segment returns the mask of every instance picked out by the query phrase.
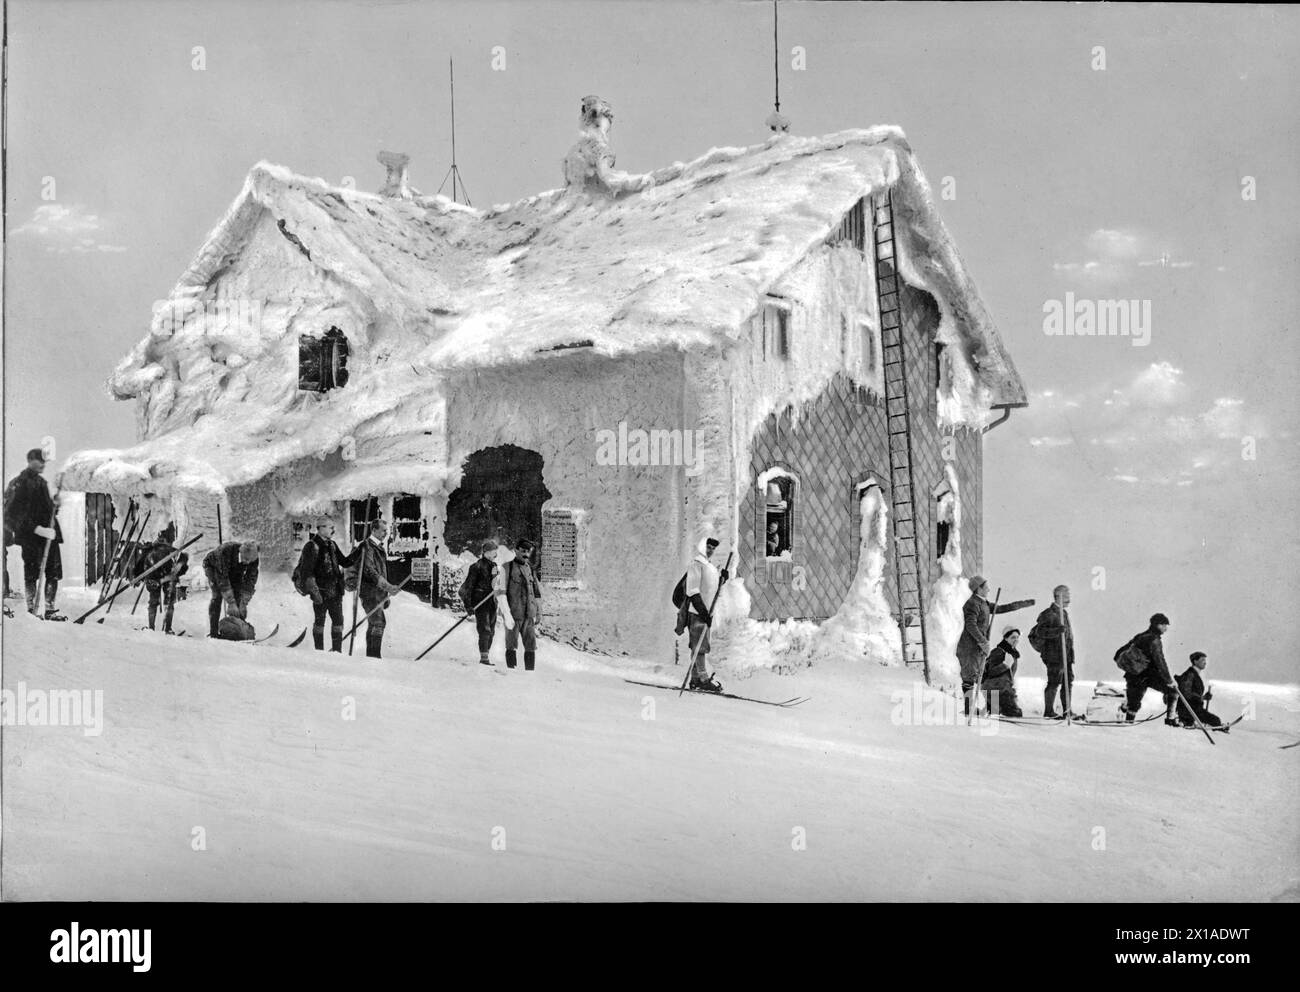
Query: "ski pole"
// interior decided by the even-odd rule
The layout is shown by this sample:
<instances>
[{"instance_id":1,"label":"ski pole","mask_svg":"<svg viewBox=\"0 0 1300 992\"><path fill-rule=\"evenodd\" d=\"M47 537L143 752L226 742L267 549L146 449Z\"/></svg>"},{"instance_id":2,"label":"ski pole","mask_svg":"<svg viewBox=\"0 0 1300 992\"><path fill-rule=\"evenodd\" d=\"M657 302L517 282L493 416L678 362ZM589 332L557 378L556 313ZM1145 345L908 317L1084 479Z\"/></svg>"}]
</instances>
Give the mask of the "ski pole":
<instances>
[{"instance_id":1,"label":"ski pole","mask_svg":"<svg viewBox=\"0 0 1300 992\"><path fill-rule=\"evenodd\" d=\"M366 622L372 616L381 609L387 601L404 587L409 582L411 577L409 575L394 589L393 593L386 596L384 601L369 611L355 623L351 629L343 634L343 638L349 637L361 624Z\"/></svg>"},{"instance_id":2,"label":"ski pole","mask_svg":"<svg viewBox=\"0 0 1300 992\"><path fill-rule=\"evenodd\" d=\"M154 572L160 569L165 565L171 564L176 557L187 548L203 537L202 532L170 553L166 558L162 559L139 576L130 584L114 592L110 598L88 610L76 619L74 623L81 624L90 616L109 603L123 592L127 591L133 585L141 582Z\"/></svg>"},{"instance_id":3,"label":"ski pole","mask_svg":"<svg viewBox=\"0 0 1300 992\"><path fill-rule=\"evenodd\" d=\"M113 550L100 577L101 588L99 594L99 600L101 603L107 594L110 578L115 572L119 560L131 536L133 536L135 527L138 520L137 509L135 502L131 501L127 512L124 518L119 538L114 543Z\"/></svg>"},{"instance_id":4,"label":"ski pole","mask_svg":"<svg viewBox=\"0 0 1300 992\"><path fill-rule=\"evenodd\" d=\"M134 543L127 551L126 556L120 567L118 579L119 585L117 591L121 591L135 585L130 575L134 569L144 534L153 510L149 510L146 514L143 522L139 530L136 534ZM103 602L109 605L114 597L111 596ZM107 612L112 612L110 604Z\"/></svg>"},{"instance_id":5,"label":"ski pole","mask_svg":"<svg viewBox=\"0 0 1300 992\"><path fill-rule=\"evenodd\" d=\"M1178 698L1190 713L1195 724L1204 734L1211 744L1215 744L1213 737L1195 712L1187 702L1175 680L1171 683L1172 687Z\"/></svg>"},{"instance_id":6,"label":"ski pole","mask_svg":"<svg viewBox=\"0 0 1300 992\"><path fill-rule=\"evenodd\" d=\"M357 618L359 597L360 581L364 574L365 562L365 556L368 551L368 543L374 520L370 512L370 501L373 497L367 499L365 529L361 546L361 560L358 575L358 587L354 593L352 617L353 625L348 647L348 655L352 656L355 643L355 632L357 625ZM377 516L377 498L375 508Z\"/></svg>"},{"instance_id":7,"label":"ski pole","mask_svg":"<svg viewBox=\"0 0 1300 992\"><path fill-rule=\"evenodd\" d=\"M476 611L494 597L495 592L491 592L486 596L460 619L414 659L416 661L420 660L431 651L457 628L461 624L471 617L475 615Z\"/></svg>"},{"instance_id":8,"label":"ski pole","mask_svg":"<svg viewBox=\"0 0 1300 992\"><path fill-rule=\"evenodd\" d=\"M123 538L119 543L118 552L105 579L100 599L102 603L110 593L110 586L115 592L120 584L119 580L127 561L143 531L143 527L148 518L148 513L143 518L137 513L129 533L124 533Z\"/></svg>"},{"instance_id":9,"label":"ski pole","mask_svg":"<svg viewBox=\"0 0 1300 992\"><path fill-rule=\"evenodd\" d=\"M1072 706L1071 677L1072 673L1068 651L1064 626L1065 615L1064 606L1061 607L1063 626L1061 635L1062 661L1062 686L1061 690L1067 725L1072 725Z\"/></svg>"},{"instance_id":10,"label":"ski pole","mask_svg":"<svg viewBox=\"0 0 1300 992\"><path fill-rule=\"evenodd\" d=\"M967 715L967 726L972 725L978 702L982 694L982 680L988 655L983 654L979 663L976 682L972 689L972 696ZM985 632L986 643L990 640L1001 592L1001 587L999 587L991 610L988 625Z\"/></svg>"},{"instance_id":11,"label":"ski pole","mask_svg":"<svg viewBox=\"0 0 1300 992\"><path fill-rule=\"evenodd\" d=\"M45 571L50 547L56 535L46 538L42 554L38 576L38 581L36 593L36 601L39 615L41 605L45 605L48 610L48 603L44 602ZM51 514L49 529L57 534L57 503L61 490L61 474L56 480L55 494L52 501L54 505Z\"/></svg>"},{"instance_id":12,"label":"ski pole","mask_svg":"<svg viewBox=\"0 0 1300 992\"><path fill-rule=\"evenodd\" d=\"M709 608L709 615L705 628L692 651L690 661L682 684L679 689L679 697L685 691L688 682L693 672L693 668L700 648L710 631L716 604L725 581L720 581ZM730 552L723 567L723 571L728 571L734 552Z\"/></svg>"}]
</instances>

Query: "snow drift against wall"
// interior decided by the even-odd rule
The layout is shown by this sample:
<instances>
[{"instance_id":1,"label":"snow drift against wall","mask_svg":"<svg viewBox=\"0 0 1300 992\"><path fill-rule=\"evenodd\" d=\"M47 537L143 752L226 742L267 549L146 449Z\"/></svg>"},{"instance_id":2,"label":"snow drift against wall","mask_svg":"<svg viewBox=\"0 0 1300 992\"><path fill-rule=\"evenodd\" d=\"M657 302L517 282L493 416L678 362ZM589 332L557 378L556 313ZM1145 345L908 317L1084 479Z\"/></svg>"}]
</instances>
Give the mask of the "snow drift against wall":
<instances>
[{"instance_id":1,"label":"snow drift against wall","mask_svg":"<svg viewBox=\"0 0 1300 992\"><path fill-rule=\"evenodd\" d=\"M926 642L932 683L941 685L959 683L960 667L956 657L956 647L962 631L963 619L962 609L969 592L962 579L961 526L962 513L958 480L950 463L944 466L950 492L941 497L937 511L939 521L950 523L947 546L940 560L940 575L933 584L925 603Z\"/></svg>"}]
</instances>

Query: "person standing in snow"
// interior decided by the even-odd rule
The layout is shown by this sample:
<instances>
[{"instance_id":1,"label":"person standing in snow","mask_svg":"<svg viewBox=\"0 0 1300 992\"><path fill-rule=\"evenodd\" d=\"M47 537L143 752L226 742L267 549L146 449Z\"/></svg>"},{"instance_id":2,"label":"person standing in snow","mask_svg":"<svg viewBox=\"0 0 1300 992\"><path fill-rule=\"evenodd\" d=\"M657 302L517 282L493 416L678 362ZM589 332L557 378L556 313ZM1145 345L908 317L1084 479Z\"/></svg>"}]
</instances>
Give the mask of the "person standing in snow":
<instances>
[{"instance_id":1,"label":"person standing in snow","mask_svg":"<svg viewBox=\"0 0 1300 992\"><path fill-rule=\"evenodd\" d=\"M1018 667L1019 653L1016 648L1020 634L1019 628L1010 625L1004 629L1000 643L988 654L982 687L986 695L986 711L1014 718L1024 716L1019 706L1014 683L1014 678Z\"/></svg>"},{"instance_id":2,"label":"person standing in snow","mask_svg":"<svg viewBox=\"0 0 1300 992\"><path fill-rule=\"evenodd\" d=\"M165 603L163 633L172 633L177 583L179 579L188 569L188 555L183 552L171 562L170 567L163 567L149 574L144 580L148 596L148 626L150 630L155 630L159 607ZM172 555L174 551L175 525L170 523L159 535L155 541L145 547L136 559L135 574L137 578Z\"/></svg>"},{"instance_id":3,"label":"person standing in snow","mask_svg":"<svg viewBox=\"0 0 1300 992\"><path fill-rule=\"evenodd\" d=\"M702 551L697 553L687 570L685 589L687 618L689 633L689 646L695 660L690 676L689 688L709 692L721 692L722 685L708 673L707 656L710 650L709 633L713 617L710 610L722 585L728 578L725 568L721 573L710 560L719 543L718 539L708 538Z\"/></svg>"},{"instance_id":4,"label":"person standing in snow","mask_svg":"<svg viewBox=\"0 0 1300 992\"><path fill-rule=\"evenodd\" d=\"M1067 608L1070 602L1070 589L1064 585L1058 585L1053 591L1054 602L1040 614L1030 633L1030 643L1041 655L1047 671L1047 677L1044 693L1044 718L1058 718L1055 708L1055 700L1059 688L1063 717L1072 703L1073 668L1075 657L1071 622Z\"/></svg>"},{"instance_id":5,"label":"person standing in snow","mask_svg":"<svg viewBox=\"0 0 1300 992\"><path fill-rule=\"evenodd\" d=\"M57 501L50 493L48 485L42 475L45 467L43 449L33 448L27 452L27 467L6 486L4 497L4 517L14 541L21 547L28 612L37 615L38 588L44 559L44 620L66 620L54 606L59 580L62 576L60 549L62 537L56 514Z\"/></svg>"},{"instance_id":6,"label":"person standing in snow","mask_svg":"<svg viewBox=\"0 0 1300 992\"><path fill-rule=\"evenodd\" d=\"M1197 720L1206 726L1222 727L1226 733L1228 726L1219 717L1208 710L1207 705L1211 698L1211 693L1204 679L1204 671L1208 662L1206 654L1198 651L1189 655L1190 667L1176 679L1183 700L1177 700L1177 714L1180 724L1185 727L1194 726Z\"/></svg>"},{"instance_id":7,"label":"person standing in snow","mask_svg":"<svg viewBox=\"0 0 1300 992\"><path fill-rule=\"evenodd\" d=\"M233 541L222 544L208 553L203 560L203 569L208 581L211 595L208 610L210 638L218 638L223 603L229 616L242 620L247 620L247 609L255 592L259 576L260 550L258 543L252 540L241 542Z\"/></svg>"},{"instance_id":8,"label":"person standing in snow","mask_svg":"<svg viewBox=\"0 0 1300 992\"><path fill-rule=\"evenodd\" d=\"M366 642L366 657L381 658L382 641L386 626L385 610L391 605L391 598L399 589L388 580L387 550L385 544L389 526L386 520L378 519L372 523L368 539L362 544L360 551L359 582L358 590L362 608L370 617L367 623Z\"/></svg>"},{"instance_id":9,"label":"person standing in snow","mask_svg":"<svg viewBox=\"0 0 1300 992\"><path fill-rule=\"evenodd\" d=\"M1177 699L1176 686L1165 660L1161 638L1170 625L1169 619L1161 612L1151 616L1148 628L1134 637L1116 653L1115 660L1125 674L1126 700L1119 708L1127 722L1134 722L1148 688L1161 692L1166 706L1166 725L1178 726L1173 716L1175 703Z\"/></svg>"},{"instance_id":10,"label":"person standing in snow","mask_svg":"<svg viewBox=\"0 0 1300 992\"><path fill-rule=\"evenodd\" d=\"M521 637L524 645L524 670L534 671L536 652L536 628L540 618L540 606L541 590L530 561L533 548L532 542L521 538L515 545L515 558L498 567L494 587L506 628L505 639L506 666L511 669L517 666L517 643Z\"/></svg>"},{"instance_id":11,"label":"person standing in snow","mask_svg":"<svg viewBox=\"0 0 1300 992\"><path fill-rule=\"evenodd\" d=\"M298 570L300 585L312 601L313 615L312 637L315 649L323 651L326 616L330 621L331 652L341 653L344 627L343 600L344 593L343 564L351 564L351 559L341 551L334 539L336 529L332 520L323 517L317 523L315 531L305 544L299 560Z\"/></svg>"},{"instance_id":12,"label":"person standing in snow","mask_svg":"<svg viewBox=\"0 0 1300 992\"><path fill-rule=\"evenodd\" d=\"M499 568L494 559L498 547L497 542L489 538L482 543L479 558L469 568L459 591L459 595L467 613L475 616L480 657L480 664L492 666L489 657L495 630L497 611L497 603L494 595Z\"/></svg>"},{"instance_id":13,"label":"person standing in snow","mask_svg":"<svg viewBox=\"0 0 1300 992\"><path fill-rule=\"evenodd\" d=\"M960 667L965 710L968 716L974 701L975 684L979 676L979 670L989 653L989 637L992 627L992 615L1016 611L1034 605L1034 600L1030 599L993 606L987 599L989 588L987 580L983 576L975 575L967 582L972 594L963 606L963 629L956 648L956 652Z\"/></svg>"}]
</instances>

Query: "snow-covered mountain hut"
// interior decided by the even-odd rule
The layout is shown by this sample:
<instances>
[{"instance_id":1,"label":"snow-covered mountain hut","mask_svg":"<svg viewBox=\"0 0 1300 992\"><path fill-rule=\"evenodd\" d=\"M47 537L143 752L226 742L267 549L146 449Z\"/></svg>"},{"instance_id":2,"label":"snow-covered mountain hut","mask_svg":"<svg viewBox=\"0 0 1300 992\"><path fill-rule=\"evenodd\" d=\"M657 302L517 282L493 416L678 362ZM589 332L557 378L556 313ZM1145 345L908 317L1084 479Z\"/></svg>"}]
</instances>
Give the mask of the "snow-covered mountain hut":
<instances>
[{"instance_id":1,"label":"snow-covered mountain hut","mask_svg":"<svg viewBox=\"0 0 1300 992\"><path fill-rule=\"evenodd\" d=\"M113 396L137 401L140 443L123 450L79 451L66 465L65 486L145 499L185 533L213 534L219 504L226 536L260 538L266 567L291 569L301 522L332 514L347 536L361 534L370 498L399 527L389 554L427 580L440 565L445 587L483 537L538 542L548 633L609 653L672 654L671 590L704 535L718 535L751 620L828 619L846 602L866 542L863 506L893 509L891 554L913 555L921 588L939 578L959 494L962 566L968 575L981 567L981 431L1027 399L1023 385L947 231L905 137L896 127L881 127L806 138L777 135L753 147L719 149L639 178L611 172L612 158L587 134L566 160L567 187L486 211L419 194L407 184L405 156L387 155L389 175L381 194L357 192L260 162L137 346L108 379ZM903 566L903 559L886 568L884 594L899 613ZM902 479L900 438L910 443Z\"/></svg>"}]
</instances>

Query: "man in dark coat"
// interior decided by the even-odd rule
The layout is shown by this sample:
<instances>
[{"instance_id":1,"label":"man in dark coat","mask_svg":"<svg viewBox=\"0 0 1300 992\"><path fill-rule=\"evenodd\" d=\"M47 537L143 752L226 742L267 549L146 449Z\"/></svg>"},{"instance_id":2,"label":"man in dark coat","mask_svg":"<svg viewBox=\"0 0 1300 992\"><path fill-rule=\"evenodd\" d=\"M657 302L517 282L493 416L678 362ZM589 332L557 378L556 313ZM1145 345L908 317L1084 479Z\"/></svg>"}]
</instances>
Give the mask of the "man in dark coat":
<instances>
[{"instance_id":1,"label":"man in dark coat","mask_svg":"<svg viewBox=\"0 0 1300 992\"><path fill-rule=\"evenodd\" d=\"M379 518L372 523L368 539L360 546L359 597L363 611L370 615L366 633L367 657L381 658L382 638L386 627L385 610L390 603L390 598L399 588L388 581L387 550L385 544L388 531L388 522Z\"/></svg>"},{"instance_id":2,"label":"man in dark coat","mask_svg":"<svg viewBox=\"0 0 1300 992\"><path fill-rule=\"evenodd\" d=\"M481 665L491 665L489 656L494 635L497 613L497 605L495 596L498 567L494 560L498 545L493 539L486 539L480 549L480 558L471 565L459 591L466 612L475 615Z\"/></svg>"},{"instance_id":3,"label":"man in dark coat","mask_svg":"<svg viewBox=\"0 0 1300 992\"><path fill-rule=\"evenodd\" d=\"M257 541L231 542L223 544L209 552L202 562L211 592L208 613L209 617L210 637L217 638L222 606L224 601L227 614L242 620L247 620L247 608L254 594L259 575L259 547Z\"/></svg>"},{"instance_id":4,"label":"man in dark coat","mask_svg":"<svg viewBox=\"0 0 1300 992\"><path fill-rule=\"evenodd\" d=\"M504 600L502 612L506 627L505 642L507 667L513 669L517 664L517 643L522 637L524 648L524 667L526 671L534 670L536 654L536 628L540 618L541 589L530 561L533 544L525 538L516 543L514 558L498 569L499 596Z\"/></svg>"},{"instance_id":5,"label":"man in dark coat","mask_svg":"<svg viewBox=\"0 0 1300 992\"><path fill-rule=\"evenodd\" d=\"M58 613L54 605L59 580L62 576L59 546L63 540L55 512L57 505L42 474L46 465L42 449L34 448L27 452L27 467L8 484L4 496L4 514L6 524L22 551L26 597L29 613L38 614L37 602L43 561L44 573L45 620L67 619Z\"/></svg>"},{"instance_id":6,"label":"man in dark coat","mask_svg":"<svg viewBox=\"0 0 1300 992\"><path fill-rule=\"evenodd\" d=\"M334 541L335 525L331 520L321 519L304 546L299 563L300 582L312 602L314 617L312 631L315 650L324 650L324 635L326 616L330 621L331 652L341 653L344 627L343 602L344 589L343 566L351 562Z\"/></svg>"},{"instance_id":7,"label":"man in dark coat","mask_svg":"<svg viewBox=\"0 0 1300 992\"><path fill-rule=\"evenodd\" d=\"M148 595L148 625L151 630L156 629L156 620L159 607L165 603L165 610L163 628L164 633L172 633L172 626L177 584L180 578L188 569L188 555L183 552L173 559L170 566L164 566L149 574L144 580ZM144 547L136 560L134 573L137 577L167 559L174 551L175 527L170 523L159 535L157 539Z\"/></svg>"},{"instance_id":8,"label":"man in dark coat","mask_svg":"<svg viewBox=\"0 0 1300 992\"><path fill-rule=\"evenodd\" d=\"M1059 688L1063 717L1072 704L1073 667L1075 656L1071 621L1067 608L1070 602L1070 589L1064 585L1058 585L1053 591L1053 604L1041 612L1031 633L1031 643L1040 653L1047 671L1047 677L1044 693L1044 717L1056 719L1055 702Z\"/></svg>"},{"instance_id":9,"label":"man in dark coat","mask_svg":"<svg viewBox=\"0 0 1300 992\"><path fill-rule=\"evenodd\" d=\"M1014 681L1020 655L1016 647L1020 634L1019 629L1009 625L1003 632L1001 641L990 653L987 659L982 687L986 695L986 712L1015 718L1024 715L1018 704Z\"/></svg>"},{"instance_id":10,"label":"man in dark coat","mask_svg":"<svg viewBox=\"0 0 1300 992\"><path fill-rule=\"evenodd\" d=\"M1174 724L1173 709L1177 698L1174 682L1164 657L1161 638L1171 624L1163 613L1156 613L1150 619L1148 629L1132 638L1116 655L1116 661L1125 672L1126 702L1120 706L1127 722L1133 722L1140 709L1143 697L1149 688L1161 692L1166 706L1166 723Z\"/></svg>"},{"instance_id":11,"label":"man in dark coat","mask_svg":"<svg viewBox=\"0 0 1300 992\"><path fill-rule=\"evenodd\" d=\"M1177 678L1177 684L1183 698L1177 701L1177 713L1180 724L1185 727L1194 726L1197 719L1206 726L1221 727L1226 731L1227 727L1219 717L1208 710L1207 705L1211 698L1211 694L1204 680L1204 670L1207 664L1207 655L1203 652L1195 652L1190 655L1190 667Z\"/></svg>"},{"instance_id":12,"label":"man in dark coat","mask_svg":"<svg viewBox=\"0 0 1300 992\"><path fill-rule=\"evenodd\" d=\"M956 648L957 657L960 664L962 685L966 714L970 712L975 684L979 676L979 669L988 655L992 615L1008 613L1034 605L1033 599L1000 604L995 609L987 598L989 590L988 582L981 576L976 575L967 582L972 594L963 606L963 629Z\"/></svg>"}]
</instances>

